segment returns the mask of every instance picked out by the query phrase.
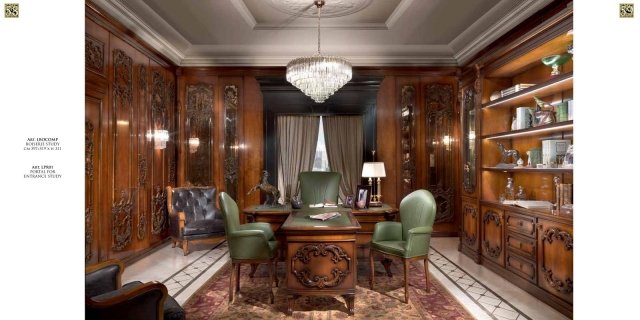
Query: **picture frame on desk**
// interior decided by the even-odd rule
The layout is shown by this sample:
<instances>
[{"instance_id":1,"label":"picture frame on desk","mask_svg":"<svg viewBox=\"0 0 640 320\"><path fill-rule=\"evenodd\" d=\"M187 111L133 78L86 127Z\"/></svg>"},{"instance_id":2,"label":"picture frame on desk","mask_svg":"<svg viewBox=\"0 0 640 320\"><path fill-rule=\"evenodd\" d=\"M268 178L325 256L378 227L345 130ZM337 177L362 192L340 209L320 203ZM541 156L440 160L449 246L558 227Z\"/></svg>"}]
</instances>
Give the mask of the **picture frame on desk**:
<instances>
[{"instance_id":1,"label":"picture frame on desk","mask_svg":"<svg viewBox=\"0 0 640 320\"><path fill-rule=\"evenodd\" d=\"M354 195L346 195L345 198L345 200L343 204L343 207L348 208L354 208Z\"/></svg>"},{"instance_id":2,"label":"picture frame on desk","mask_svg":"<svg viewBox=\"0 0 640 320\"><path fill-rule=\"evenodd\" d=\"M354 200L354 207L358 209L365 209L369 208L371 192L372 188L368 185L359 185L358 184L356 193L356 197Z\"/></svg>"}]
</instances>

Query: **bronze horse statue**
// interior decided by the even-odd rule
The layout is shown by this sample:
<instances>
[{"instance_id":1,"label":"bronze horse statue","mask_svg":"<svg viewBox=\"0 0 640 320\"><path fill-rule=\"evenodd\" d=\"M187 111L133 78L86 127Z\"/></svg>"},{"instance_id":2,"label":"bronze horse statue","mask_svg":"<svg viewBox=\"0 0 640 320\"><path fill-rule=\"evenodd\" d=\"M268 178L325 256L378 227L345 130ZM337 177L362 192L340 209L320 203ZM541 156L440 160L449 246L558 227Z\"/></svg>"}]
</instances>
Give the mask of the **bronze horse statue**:
<instances>
[{"instance_id":1,"label":"bronze horse statue","mask_svg":"<svg viewBox=\"0 0 640 320\"><path fill-rule=\"evenodd\" d=\"M501 163L507 163L509 157L513 157L511 158L516 162L520 159L519 152L515 149L506 149L503 144L499 143L497 143L499 150L501 153Z\"/></svg>"},{"instance_id":2,"label":"bronze horse statue","mask_svg":"<svg viewBox=\"0 0 640 320\"><path fill-rule=\"evenodd\" d=\"M259 183L254 186L247 194L248 195L259 189L261 192L265 193L266 197L264 204L265 206L269 206L274 207L279 205L278 201L280 197L280 191L273 185L269 184L268 180L269 174L267 170L263 170Z\"/></svg>"}]
</instances>

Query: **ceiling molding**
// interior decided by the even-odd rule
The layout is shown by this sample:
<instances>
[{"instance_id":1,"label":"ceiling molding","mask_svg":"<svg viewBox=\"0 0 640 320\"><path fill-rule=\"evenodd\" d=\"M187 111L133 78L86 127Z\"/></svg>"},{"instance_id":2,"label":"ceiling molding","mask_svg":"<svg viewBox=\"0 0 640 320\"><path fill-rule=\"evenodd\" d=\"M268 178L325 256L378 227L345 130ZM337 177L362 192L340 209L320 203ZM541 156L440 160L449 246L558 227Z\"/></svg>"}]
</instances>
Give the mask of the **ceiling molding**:
<instances>
[{"instance_id":1,"label":"ceiling molding","mask_svg":"<svg viewBox=\"0 0 640 320\"><path fill-rule=\"evenodd\" d=\"M322 24L321 27L323 29L334 29L357 30L389 30L387 24L383 23L357 23L355 24ZM253 27L254 30L283 30L306 29L317 29L317 21L312 23L304 23L291 24L284 26L277 24L259 23Z\"/></svg>"},{"instance_id":2,"label":"ceiling molding","mask_svg":"<svg viewBox=\"0 0 640 320\"><path fill-rule=\"evenodd\" d=\"M284 66L295 57L287 56L261 57L247 56L243 57L239 56L201 56L197 57L192 56L182 59L181 67L203 67L226 66L252 67L259 66ZM354 67L363 66L457 66L456 60L452 57L432 57L422 55L418 56L350 56L348 59Z\"/></svg>"},{"instance_id":3,"label":"ceiling molding","mask_svg":"<svg viewBox=\"0 0 640 320\"><path fill-rule=\"evenodd\" d=\"M388 29L391 29L402 16L405 12L410 6L414 0L402 0L395 9L386 21L385 24Z\"/></svg>"},{"instance_id":4,"label":"ceiling molding","mask_svg":"<svg viewBox=\"0 0 640 320\"><path fill-rule=\"evenodd\" d=\"M518 4L499 20L473 39L468 39L471 33L494 14L495 7L484 15L463 32L457 37L449 43L449 47L454 51L454 57L458 65L463 65L469 61L475 54L507 32L515 27L530 16L550 3L553 0L526 0ZM462 43L467 43L461 49L456 51L455 48ZM513 3L512 0L503 0L502 3L508 2L507 4Z\"/></svg>"},{"instance_id":5,"label":"ceiling molding","mask_svg":"<svg viewBox=\"0 0 640 320\"><path fill-rule=\"evenodd\" d=\"M231 2L234 7L242 17L249 26L250 28L255 29L257 22L252 14L246 5L243 0L231 0Z\"/></svg>"},{"instance_id":6,"label":"ceiling molding","mask_svg":"<svg viewBox=\"0 0 640 320\"><path fill-rule=\"evenodd\" d=\"M164 37L159 34L127 7L117 0L94 0L93 2L125 26L149 45L165 56L178 66L185 57L184 51L179 49L170 42ZM173 29L170 25L160 18L167 27ZM155 14L155 12L149 8L150 13ZM178 36L179 34L177 31L173 30ZM181 38L186 42L188 43L187 39Z\"/></svg>"}]
</instances>

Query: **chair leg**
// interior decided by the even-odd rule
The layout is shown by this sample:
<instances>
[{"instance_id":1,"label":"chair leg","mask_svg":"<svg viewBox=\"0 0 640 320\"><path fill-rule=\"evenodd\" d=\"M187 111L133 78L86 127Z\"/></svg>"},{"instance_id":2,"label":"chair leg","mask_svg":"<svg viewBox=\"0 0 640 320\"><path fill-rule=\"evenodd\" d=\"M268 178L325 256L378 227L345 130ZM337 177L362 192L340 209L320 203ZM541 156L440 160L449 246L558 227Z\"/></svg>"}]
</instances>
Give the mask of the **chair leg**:
<instances>
[{"instance_id":1,"label":"chair leg","mask_svg":"<svg viewBox=\"0 0 640 320\"><path fill-rule=\"evenodd\" d=\"M188 242L187 240L183 240L182 243L183 250L184 254L184 256L187 256L189 252Z\"/></svg>"},{"instance_id":2,"label":"chair leg","mask_svg":"<svg viewBox=\"0 0 640 320\"><path fill-rule=\"evenodd\" d=\"M373 256L374 252L373 249L370 248L369 256L370 272L369 283L370 281L370 289L372 289L373 291L374 273L374 261Z\"/></svg>"},{"instance_id":3,"label":"chair leg","mask_svg":"<svg viewBox=\"0 0 640 320\"><path fill-rule=\"evenodd\" d=\"M236 266L235 271L234 271L236 275L236 280L235 284L236 288L236 292L240 292L240 268L241 264L239 263L237 263Z\"/></svg>"},{"instance_id":4,"label":"chair leg","mask_svg":"<svg viewBox=\"0 0 640 320\"><path fill-rule=\"evenodd\" d=\"M404 277L405 295L405 303L408 303L408 280L409 264L407 259L403 259L404 269Z\"/></svg>"},{"instance_id":5,"label":"chair leg","mask_svg":"<svg viewBox=\"0 0 640 320\"><path fill-rule=\"evenodd\" d=\"M278 258L274 259L274 276L275 284L276 288L279 287L279 282L277 272L277 268Z\"/></svg>"},{"instance_id":6,"label":"chair leg","mask_svg":"<svg viewBox=\"0 0 640 320\"><path fill-rule=\"evenodd\" d=\"M273 279L275 271L274 264L268 263L269 267L269 280L270 278L269 285L270 303L271 304L275 303L274 302L273 285Z\"/></svg>"},{"instance_id":7,"label":"chair leg","mask_svg":"<svg viewBox=\"0 0 640 320\"><path fill-rule=\"evenodd\" d=\"M428 259L424 259L424 268L425 276L426 286L426 290L427 294L430 290L429 289L429 278L428 263Z\"/></svg>"},{"instance_id":8,"label":"chair leg","mask_svg":"<svg viewBox=\"0 0 640 320\"><path fill-rule=\"evenodd\" d=\"M174 240L172 240L172 248L175 248L176 246L176 241Z\"/></svg>"},{"instance_id":9,"label":"chair leg","mask_svg":"<svg viewBox=\"0 0 640 320\"><path fill-rule=\"evenodd\" d=\"M236 265L235 263L232 263L229 287L229 304L233 303L234 293L234 287L235 283L234 277L235 273Z\"/></svg>"}]
</instances>

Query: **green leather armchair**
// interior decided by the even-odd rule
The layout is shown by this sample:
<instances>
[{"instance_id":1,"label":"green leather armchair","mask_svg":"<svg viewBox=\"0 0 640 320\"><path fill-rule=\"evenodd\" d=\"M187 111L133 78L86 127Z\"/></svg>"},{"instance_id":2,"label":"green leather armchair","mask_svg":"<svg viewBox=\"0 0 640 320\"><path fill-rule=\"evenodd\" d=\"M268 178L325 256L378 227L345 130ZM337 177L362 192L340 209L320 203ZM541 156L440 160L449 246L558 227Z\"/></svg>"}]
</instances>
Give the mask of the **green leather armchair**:
<instances>
[{"instance_id":1,"label":"green leather armchair","mask_svg":"<svg viewBox=\"0 0 640 320\"><path fill-rule=\"evenodd\" d=\"M337 204L341 179L342 177L340 173L336 172L330 172L309 171L305 172L300 172L298 178L300 185L300 198L303 204L308 205L329 202Z\"/></svg>"},{"instance_id":2,"label":"green leather armchair","mask_svg":"<svg viewBox=\"0 0 640 320\"><path fill-rule=\"evenodd\" d=\"M402 258L404 266L405 298L405 303L408 303L408 268L411 260L424 260L425 279L427 293L429 289L428 254L433 224L436 213L436 203L432 194L426 190L416 190L408 195L401 201L399 210L401 222L395 222L391 221L379 222L375 225L370 248L370 286L373 290L374 272L374 253L378 253L388 257ZM390 273L386 265L388 275Z\"/></svg>"},{"instance_id":3,"label":"green leather armchair","mask_svg":"<svg viewBox=\"0 0 640 320\"><path fill-rule=\"evenodd\" d=\"M269 267L270 280L270 303L274 303L274 296L272 288L273 280L278 287L278 282L276 271L278 256L278 248L279 244L275 237L269 223L261 223L261 222L242 224L239 223L239 210L235 201L225 192L221 192L219 197L229 249L230 255L232 262L232 273L230 278L229 297L229 302L232 303L235 297L235 293L239 292L240 288L239 273L241 263L248 263L254 265L261 263L267 263Z\"/></svg>"}]
</instances>

